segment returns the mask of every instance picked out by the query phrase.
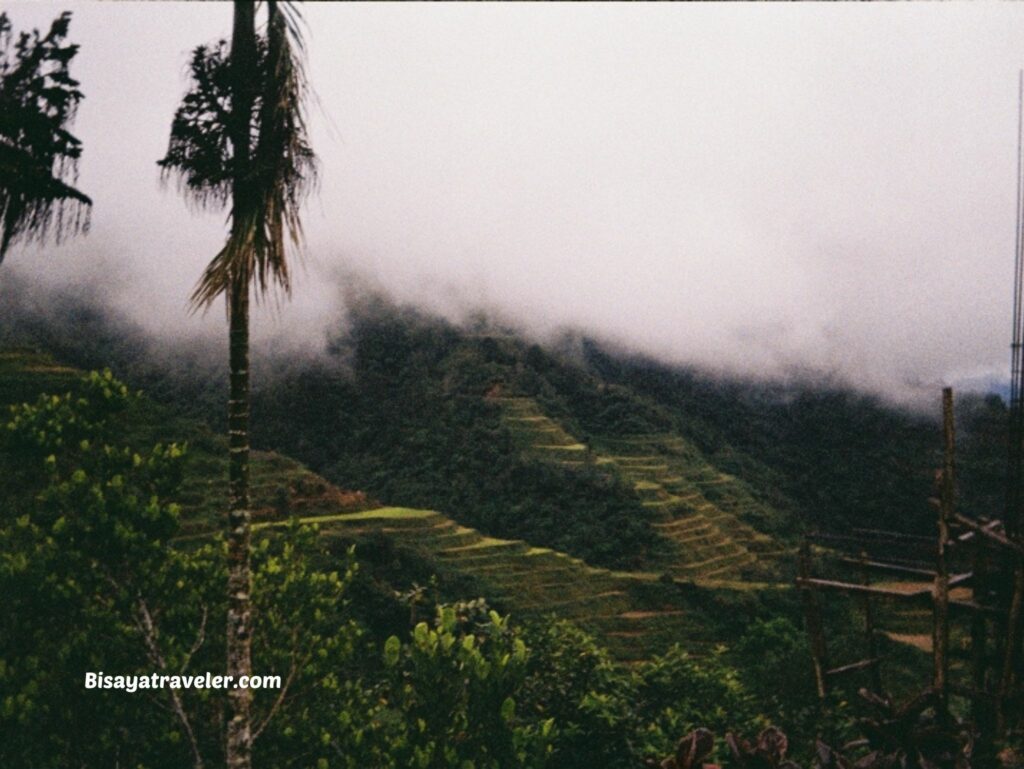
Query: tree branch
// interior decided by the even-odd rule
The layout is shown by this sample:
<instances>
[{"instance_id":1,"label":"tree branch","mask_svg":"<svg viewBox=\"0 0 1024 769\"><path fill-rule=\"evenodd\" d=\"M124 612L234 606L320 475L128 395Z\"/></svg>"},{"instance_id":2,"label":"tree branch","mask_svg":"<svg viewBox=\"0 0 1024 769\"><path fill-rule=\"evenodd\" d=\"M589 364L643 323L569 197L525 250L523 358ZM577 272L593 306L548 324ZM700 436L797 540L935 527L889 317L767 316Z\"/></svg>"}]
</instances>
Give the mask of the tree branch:
<instances>
[{"instance_id":1,"label":"tree branch","mask_svg":"<svg viewBox=\"0 0 1024 769\"><path fill-rule=\"evenodd\" d=\"M208 614L207 608L204 604L202 611L202 616L196 639L192 646L185 656L180 672L184 674L194 655L199 649L205 641L205 630Z\"/></svg>"},{"instance_id":2,"label":"tree branch","mask_svg":"<svg viewBox=\"0 0 1024 769\"><path fill-rule=\"evenodd\" d=\"M253 732L253 743L257 739L269 724L283 702L296 675L301 666L297 661L297 655L293 654L291 667L284 683L280 690L278 695L262 722L257 726ZM311 650L304 658L302 662L303 666L311 658L312 654Z\"/></svg>"},{"instance_id":3,"label":"tree branch","mask_svg":"<svg viewBox=\"0 0 1024 769\"><path fill-rule=\"evenodd\" d=\"M150 658L161 670L166 671L167 666L156 642L157 632L147 605L143 597L139 594L136 603L139 618L136 623L142 633ZM190 744L195 769L203 769L204 764L192 726L183 706L181 699L176 689L168 688L173 709L182 725ZM204 626L205 624L205 609L204 611ZM203 634L203 627L199 632Z\"/></svg>"}]
</instances>

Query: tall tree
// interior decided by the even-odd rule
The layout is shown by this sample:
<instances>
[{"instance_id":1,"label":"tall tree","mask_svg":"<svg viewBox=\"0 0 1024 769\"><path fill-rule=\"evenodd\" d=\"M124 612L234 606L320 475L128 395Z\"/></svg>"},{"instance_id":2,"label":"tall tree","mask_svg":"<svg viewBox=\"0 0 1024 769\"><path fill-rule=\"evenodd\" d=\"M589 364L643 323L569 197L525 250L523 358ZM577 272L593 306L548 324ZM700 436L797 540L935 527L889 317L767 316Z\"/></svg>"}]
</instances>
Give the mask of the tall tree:
<instances>
[{"instance_id":1,"label":"tall tree","mask_svg":"<svg viewBox=\"0 0 1024 769\"><path fill-rule=\"evenodd\" d=\"M6 13L0 13L0 263L11 246L20 240L44 240L52 234L55 238L87 229L91 199L71 185L77 178L77 166L81 153L81 142L68 131L83 95L68 71L79 46L65 42L72 14L64 12L54 20L47 35L41 35L38 30L15 35Z\"/></svg>"},{"instance_id":2,"label":"tall tree","mask_svg":"<svg viewBox=\"0 0 1024 769\"><path fill-rule=\"evenodd\" d=\"M251 600L249 474L249 318L251 291L260 299L279 286L287 296L291 289L287 247L301 242L300 204L315 179L315 159L308 142L303 111L305 83L300 55L302 47L293 11L272 0L267 3L266 34L257 34L255 3L235 0L232 42L196 48L191 59L191 87L174 118L167 155L159 163L165 175L177 176L182 191L201 206L231 206L229 235L225 244L206 269L193 294L194 307L206 308L222 294L226 297L230 338L229 453L227 673L236 677L251 674ZM231 714L227 730L227 765L233 769L251 766L252 732L250 714L251 693L243 688L230 692Z\"/></svg>"}]
</instances>

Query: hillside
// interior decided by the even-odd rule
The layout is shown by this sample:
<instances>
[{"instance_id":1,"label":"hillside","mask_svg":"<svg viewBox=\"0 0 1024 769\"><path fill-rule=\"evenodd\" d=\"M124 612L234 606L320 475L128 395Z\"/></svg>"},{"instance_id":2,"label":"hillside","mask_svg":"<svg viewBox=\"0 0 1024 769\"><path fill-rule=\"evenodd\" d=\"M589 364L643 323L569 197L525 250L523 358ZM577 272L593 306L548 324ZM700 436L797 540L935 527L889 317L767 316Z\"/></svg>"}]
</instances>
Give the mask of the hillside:
<instances>
[{"instance_id":1,"label":"hillside","mask_svg":"<svg viewBox=\"0 0 1024 769\"><path fill-rule=\"evenodd\" d=\"M616 658L628 661L648 658L678 643L692 652L703 653L726 639L722 615L729 595L695 588L686 592L660 581L655 574L619 572L592 567L582 561L550 549L534 547L523 541L490 538L435 512L404 508L380 508L357 513L303 518L304 522L317 523L322 537L357 543L368 543L376 537L387 537L395 547L413 550L430 561L443 583L470 578L475 589L492 604L518 620L549 617L568 619L593 634ZM768 588L764 585L735 586L740 590Z\"/></svg>"},{"instance_id":2,"label":"hillside","mask_svg":"<svg viewBox=\"0 0 1024 769\"><path fill-rule=\"evenodd\" d=\"M694 653L706 653L716 645L742 635L749 621L779 613L796 618L795 596L783 574L792 568L782 545L744 522L767 514L742 481L715 469L692 444L676 434L638 434L578 439L544 413L535 399L492 394L483 399L498 409L516 451L539 463L556 465L571 473L584 469L634 489L651 527L672 546L651 559L650 568L637 570L607 569L525 539L492 537L457 521L460 517L418 508L382 506L361 492L345 492L300 463L274 451L255 451L252 460L253 509L257 526L273 526L294 516L318 526L322 537L340 553L353 543L367 567L361 589L369 603L361 611L387 626L400 629L403 622L395 595L437 578L438 597L451 600L485 597L490 604L520 620L550 617L570 620L589 632L620 661L645 660L677 643ZM177 416L170 407L146 400L146 409L127 417L124 427L140 442L186 441L190 447L177 500L183 507L182 540L204 538L217 529L225 507L226 443L199 420ZM0 352L0 405L34 399L39 393L72 390L80 372L36 351L19 349ZM917 644L925 625L921 617L896 615L887 626L894 641Z\"/></svg>"},{"instance_id":3,"label":"hillside","mask_svg":"<svg viewBox=\"0 0 1024 769\"><path fill-rule=\"evenodd\" d=\"M786 580L785 557L805 529L840 531L856 526L931 531L931 514L926 505L939 443L934 421L827 383L772 384L723 379L609 350L579 336L545 349L510 331L481 324L471 330L377 299L353 308L320 357L256 355L254 359L253 445L294 457L340 488L361 489L384 504L436 510L491 537L522 540L581 558L594 566L715 579ZM60 296L59 313L12 298L11 322L0 329L0 340L54 350L62 360L82 368L109 367L182 415L221 430L223 373L209 350L164 348L93 303ZM977 513L999 503L1005 422L1000 401L961 396L958 409L965 510Z\"/></svg>"},{"instance_id":4,"label":"hillside","mask_svg":"<svg viewBox=\"0 0 1024 769\"><path fill-rule=\"evenodd\" d=\"M743 701L804 736L817 729L798 595L791 582L792 514L769 505L748 480L724 470L672 422L660 422L659 407L627 390L612 389L618 416L595 420L585 407L572 413L547 386L530 394L525 372L507 363L480 371L473 354L490 342L458 337L431 372L423 367L397 379L398 395L389 392L387 375L369 379L361 392L348 374L307 368L279 377L260 397L282 396L287 380L300 385L291 392L292 418L281 437L295 441L317 412L323 417L297 447L338 454L324 473L267 446L253 453L251 468L256 541L283 542L273 532L295 519L315 526L320 546L315 563L329 572L348 562L353 545L358 566L337 617L366 629L355 652L377 676L381 650L391 637L413 641L411 627L432 617L438 605L460 602L471 617L482 597L545 655L574 637L572 651L559 664L590 664L614 681L664 681L666 702L675 702L694 675L704 670L716 686L746 694ZM145 397L119 418L118 428L134 446L179 440L189 445L179 488L168 498L181 504L181 526L172 542L177 553L199 552L221 529L225 504L226 440L198 416L182 414L176 401ZM881 606L876 616L887 681L899 697L914 691L929 677L926 636L928 611ZM75 390L80 372L35 349L0 351L0 405L33 400L41 393ZM830 660L837 665L852 663L864 654L858 602L841 598L826 605ZM361 467L384 493L429 499L444 482L455 488L445 507L399 504L377 491L347 491L327 476L343 467ZM654 542L627 566L608 567L549 545L538 534L614 559L647 533ZM488 509L458 508L453 502L476 489L498 493ZM864 671L844 682L836 697L848 697L869 681ZM264 399L262 417L283 425L284 413ZM353 463L350 442L372 448L361 466ZM560 690L574 681L574 673L562 672L545 684ZM522 520L504 522L481 514L506 510L522 514ZM634 541L616 539L613 527L629 520ZM501 523L530 531L526 537L495 534ZM588 518L588 500L604 501L596 521ZM411 425L432 426L433 432L409 430L407 442L395 438ZM335 411L345 397L354 395L349 412ZM461 451L447 462L437 445ZM713 716L726 725L735 716L728 712ZM359 411L373 404L378 421ZM0 492L17 495L17 489L0 482ZM570 715L579 712L583 701L571 700ZM419 455L425 466L402 467ZM470 524L473 519L486 521L491 531ZM337 431L343 417L352 431ZM557 645L545 652L545 637Z\"/></svg>"},{"instance_id":5,"label":"hillside","mask_svg":"<svg viewBox=\"0 0 1024 769\"><path fill-rule=\"evenodd\" d=\"M442 594L450 600L485 597L490 604L520 619L553 617L570 620L591 633L618 659L629 661L646 659L678 643L696 653L706 652L736 629L735 609L737 602L758 613L756 592L788 587L754 583L717 582L706 587L675 585L653 572L626 572L597 568L567 554L521 541L490 537L434 511L380 506L359 492L344 492L292 459L274 452L254 452L251 467L254 517L257 527L275 526L294 516L307 523L316 523L323 538L341 549L355 543L358 553L379 550L385 541L387 550L406 554L417 563L416 572L436 574ZM203 538L217 530L225 507L226 450L223 439L195 420L177 417L166 407L148 400L144 409L127 416L124 427L139 442L187 441L189 449L177 500L182 506L182 542ZM36 351L21 349L0 352L0 405L35 400L41 393L74 390L80 372ZM411 587L419 575L403 567L408 560L394 557L382 572L387 580L371 587L380 595Z\"/></svg>"},{"instance_id":6,"label":"hillside","mask_svg":"<svg viewBox=\"0 0 1024 769\"><path fill-rule=\"evenodd\" d=\"M226 441L198 420L178 416L173 409L147 398L144 409L127 415L122 424L131 441L141 444L180 442L189 446L180 488L176 499L185 511L182 529L184 535L204 533L216 527L227 505L225 477L227 473ZM357 492L342 492L297 462L274 452L254 451L252 457L252 495L254 521L274 520L291 514L309 516L364 508L369 505L364 494ZM0 412L6 417L6 406L35 400L42 394L59 394L75 390L83 372L57 362L48 354L28 348L0 349Z\"/></svg>"},{"instance_id":7,"label":"hillside","mask_svg":"<svg viewBox=\"0 0 1024 769\"><path fill-rule=\"evenodd\" d=\"M691 443L676 433L633 434L614 437L591 436L588 446L566 432L562 426L544 414L534 398L494 397L518 446L534 458L573 469L587 465L618 475L632 487L651 516L652 527L673 546L658 565L677 577L711 580L768 573L774 557L787 552L774 540L745 523L744 519L760 520L769 514L755 501L742 482L712 466Z\"/></svg>"}]
</instances>

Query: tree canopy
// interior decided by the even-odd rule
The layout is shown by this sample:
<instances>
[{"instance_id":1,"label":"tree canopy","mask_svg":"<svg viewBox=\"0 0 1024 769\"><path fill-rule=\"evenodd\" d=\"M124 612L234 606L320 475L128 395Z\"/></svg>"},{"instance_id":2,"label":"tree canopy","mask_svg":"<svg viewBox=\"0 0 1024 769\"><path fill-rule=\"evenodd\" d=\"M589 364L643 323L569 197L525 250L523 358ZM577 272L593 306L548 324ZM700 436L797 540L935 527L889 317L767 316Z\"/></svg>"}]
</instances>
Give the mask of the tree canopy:
<instances>
[{"instance_id":1,"label":"tree canopy","mask_svg":"<svg viewBox=\"0 0 1024 769\"><path fill-rule=\"evenodd\" d=\"M54 21L45 36L38 31L15 34L8 16L0 12L0 263L12 245L23 240L57 238L87 229L91 199L74 187L83 145L69 130L83 95L70 73L70 64L78 52L78 45L66 41L72 14L64 12Z\"/></svg>"}]
</instances>

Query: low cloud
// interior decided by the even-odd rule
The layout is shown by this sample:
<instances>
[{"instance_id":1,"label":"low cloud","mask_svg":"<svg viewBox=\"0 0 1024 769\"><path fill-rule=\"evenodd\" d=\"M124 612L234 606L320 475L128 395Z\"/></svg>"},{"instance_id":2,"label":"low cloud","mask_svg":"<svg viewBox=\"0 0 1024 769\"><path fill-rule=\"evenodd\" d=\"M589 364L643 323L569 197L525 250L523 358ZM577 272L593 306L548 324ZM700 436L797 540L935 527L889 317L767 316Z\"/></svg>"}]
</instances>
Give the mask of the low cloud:
<instances>
[{"instance_id":1,"label":"low cloud","mask_svg":"<svg viewBox=\"0 0 1024 769\"><path fill-rule=\"evenodd\" d=\"M814 371L899 401L928 400L942 384L997 381L1007 378L1016 166L1016 78L1024 32L1024 7L1016 5L803 6L413 6L324 4L307 7L309 74L320 104L310 113L324 184L305 215L309 243L293 301L258 311L256 335L270 345L317 351L344 312L344 287L362 283L456 320L483 308L543 339L573 327L663 359L745 376L786 377ZM1 270L41 287L85 286L159 339L216 340L224 334L221 310L190 316L186 297L224 235L224 213L197 216L157 183L156 159L162 155L189 48L230 31L229 8L212 5L84 4L75 8L71 37L83 47L74 68L86 94L76 129L85 145L80 186L96 199L93 233L64 247L14 252ZM60 7L38 2L10 8L15 26L45 25Z\"/></svg>"}]
</instances>

